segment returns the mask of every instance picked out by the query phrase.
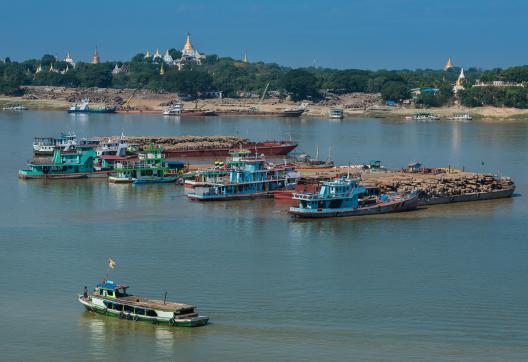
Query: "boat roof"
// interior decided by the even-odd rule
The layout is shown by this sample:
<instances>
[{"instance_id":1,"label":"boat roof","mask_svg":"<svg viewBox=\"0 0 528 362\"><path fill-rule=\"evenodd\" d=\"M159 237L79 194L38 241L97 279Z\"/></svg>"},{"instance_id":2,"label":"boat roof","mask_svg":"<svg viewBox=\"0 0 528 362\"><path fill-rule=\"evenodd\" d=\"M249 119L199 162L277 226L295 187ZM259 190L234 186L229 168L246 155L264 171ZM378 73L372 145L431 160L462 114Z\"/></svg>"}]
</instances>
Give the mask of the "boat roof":
<instances>
[{"instance_id":1,"label":"boat roof","mask_svg":"<svg viewBox=\"0 0 528 362\"><path fill-rule=\"evenodd\" d=\"M128 288L129 286L121 284L114 284L113 281L107 281L105 282L96 284L98 285L96 286L102 288L106 289L110 289L112 290L124 288Z\"/></svg>"},{"instance_id":2,"label":"boat roof","mask_svg":"<svg viewBox=\"0 0 528 362\"><path fill-rule=\"evenodd\" d=\"M101 155L97 157L101 158L99 159L110 160L128 160L130 159L137 158L136 155L127 155L123 156L117 155Z\"/></svg>"}]
</instances>

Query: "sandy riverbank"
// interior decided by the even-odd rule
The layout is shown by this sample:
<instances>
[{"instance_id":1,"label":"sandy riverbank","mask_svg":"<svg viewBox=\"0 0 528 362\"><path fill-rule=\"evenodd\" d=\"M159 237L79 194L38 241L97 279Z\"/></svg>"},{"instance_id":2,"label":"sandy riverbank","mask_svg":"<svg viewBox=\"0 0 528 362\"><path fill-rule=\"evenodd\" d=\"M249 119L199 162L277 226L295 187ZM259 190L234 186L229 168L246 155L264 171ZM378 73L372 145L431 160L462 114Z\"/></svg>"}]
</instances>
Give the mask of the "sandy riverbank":
<instances>
[{"instance_id":1,"label":"sandy riverbank","mask_svg":"<svg viewBox=\"0 0 528 362\"><path fill-rule=\"evenodd\" d=\"M66 110L70 104L83 98L89 98L94 106L106 104L121 106L130 98L129 107L132 111L155 112L161 112L169 103L177 101L178 97L176 93L157 93L145 90L135 92L133 89L105 89L97 88L81 89L58 87L27 87L26 95L19 97L0 96L0 107L9 104L23 104L33 110ZM339 96L328 101L323 104L308 104L306 116L328 117L329 106L342 106L347 117L365 117L402 118L424 110L412 108L388 107L384 106L379 95L373 94L352 93ZM221 99L208 99L189 102L184 102L184 107L190 109L213 109L220 113L239 114L246 114L252 110L256 110L258 115L275 114L289 107L295 106L295 102L276 99L265 99L262 103L257 99L244 99L225 98ZM486 107L470 108L456 106L452 107L431 108L426 110L444 117L457 113L469 113L475 118L496 120L509 119L528 119L528 110L509 108Z\"/></svg>"}]
</instances>

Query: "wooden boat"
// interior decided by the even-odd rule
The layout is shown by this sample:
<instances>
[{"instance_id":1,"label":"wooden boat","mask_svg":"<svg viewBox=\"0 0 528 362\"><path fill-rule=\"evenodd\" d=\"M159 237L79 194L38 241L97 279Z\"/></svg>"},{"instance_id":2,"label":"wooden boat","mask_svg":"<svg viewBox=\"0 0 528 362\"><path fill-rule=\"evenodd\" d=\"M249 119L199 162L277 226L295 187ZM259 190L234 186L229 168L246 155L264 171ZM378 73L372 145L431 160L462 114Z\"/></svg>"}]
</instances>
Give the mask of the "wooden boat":
<instances>
[{"instance_id":1,"label":"wooden boat","mask_svg":"<svg viewBox=\"0 0 528 362\"><path fill-rule=\"evenodd\" d=\"M195 307L191 305L161 300L146 298L127 293L128 285L114 284L112 280L107 280L97 285L93 293L89 294L86 289L83 294L78 295L78 300L87 310L109 316L112 316L135 321L145 321L153 323L166 324L179 327L192 327L203 326L207 324L210 319L206 316L199 315Z\"/></svg>"}]
</instances>

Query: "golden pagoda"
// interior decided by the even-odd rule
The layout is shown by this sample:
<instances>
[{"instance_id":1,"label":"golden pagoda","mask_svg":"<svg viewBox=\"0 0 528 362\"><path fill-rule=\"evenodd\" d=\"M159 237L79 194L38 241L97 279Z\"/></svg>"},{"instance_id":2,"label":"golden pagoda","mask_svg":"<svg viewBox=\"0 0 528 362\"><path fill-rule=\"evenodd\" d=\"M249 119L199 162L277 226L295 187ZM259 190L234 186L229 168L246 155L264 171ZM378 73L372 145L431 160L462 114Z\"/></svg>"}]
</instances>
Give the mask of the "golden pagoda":
<instances>
[{"instance_id":1,"label":"golden pagoda","mask_svg":"<svg viewBox=\"0 0 528 362\"><path fill-rule=\"evenodd\" d=\"M244 63L248 63L247 53L245 51L243 61Z\"/></svg>"},{"instance_id":2,"label":"golden pagoda","mask_svg":"<svg viewBox=\"0 0 528 362\"><path fill-rule=\"evenodd\" d=\"M151 54L150 56L150 51L148 50L147 49L144 55L144 58L150 58Z\"/></svg>"},{"instance_id":3,"label":"golden pagoda","mask_svg":"<svg viewBox=\"0 0 528 362\"><path fill-rule=\"evenodd\" d=\"M185 51L186 50L190 50L192 51L193 49L190 38L190 34L188 31L187 35L186 42L184 46Z\"/></svg>"},{"instance_id":4,"label":"golden pagoda","mask_svg":"<svg viewBox=\"0 0 528 362\"><path fill-rule=\"evenodd\" d=\"M97 47L96 46L94 53L92 57L92 61L90 62L93 64L99 64L100 60L100 59Z\"/></svg>"},{"instance_id":5,"label":"golden pagoda","mask_svg":"<svg viewBox=\"0 0 528 362\"><path fill-rule=\"evenodd\" d=\"M160 68L160 73L158 74L163 75L165 74L164 65L162 62Z\"/></svg>"},{"instance_id":6,"label":"golden pagoda","mask_svg":"<svg viewBox=\"0 0 528 362\"><path fill-rule=\"evenodd\" d=\"M451 57L448 57L448 60L444 67L445 72L446 71L454 67L454 65L451 59Z\"/></svg>"}]
</instances>

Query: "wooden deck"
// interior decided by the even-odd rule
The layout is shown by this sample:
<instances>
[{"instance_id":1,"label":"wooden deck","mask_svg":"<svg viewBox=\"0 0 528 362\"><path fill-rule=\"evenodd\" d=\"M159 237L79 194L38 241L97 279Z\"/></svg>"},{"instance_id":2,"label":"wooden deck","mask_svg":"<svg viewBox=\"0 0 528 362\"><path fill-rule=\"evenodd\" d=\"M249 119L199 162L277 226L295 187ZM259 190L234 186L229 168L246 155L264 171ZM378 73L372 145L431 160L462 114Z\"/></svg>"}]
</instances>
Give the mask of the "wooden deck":
<instances>
[{"instance_id":1,"label":"wooden deck","mask_svg":"<svg viewBox=\"0 0 528 362\"><path fill-rule=\"evenodd\" d=\"M163 300L150 299L137 296L133 295L128 296L114 299L104 298L110 300L114 300L118 303L140 307L160 310L165 311L176 311L184 309L193 309L194 306L186 304L167 301L164 304ZM97 297L101 297L101 296L93 294Z\"/></svg>"}]
</instances>

